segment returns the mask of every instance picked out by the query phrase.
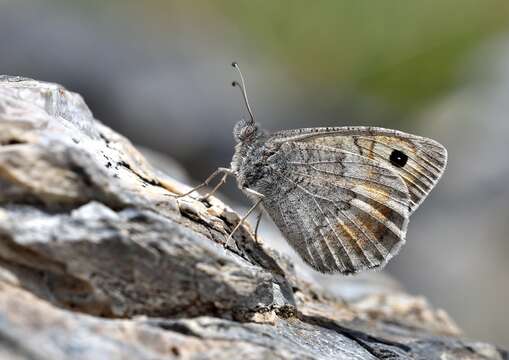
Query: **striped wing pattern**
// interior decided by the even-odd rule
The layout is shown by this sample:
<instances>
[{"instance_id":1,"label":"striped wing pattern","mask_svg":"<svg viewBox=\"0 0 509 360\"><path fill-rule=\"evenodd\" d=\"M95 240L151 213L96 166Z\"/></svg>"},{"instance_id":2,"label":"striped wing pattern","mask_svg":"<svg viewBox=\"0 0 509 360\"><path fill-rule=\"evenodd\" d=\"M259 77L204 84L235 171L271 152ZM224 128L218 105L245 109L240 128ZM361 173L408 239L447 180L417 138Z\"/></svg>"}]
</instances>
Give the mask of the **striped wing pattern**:
<instances>
[{"instance_id":1,"label":"striped wing pattern","mask_svg":"<svg viewBox=\"0 0 509 360\"><path fill-rule=\"evenodd\" d=\"M405 241L406 231L409 217L429 193L443 173L447 159L447 153L444 147L432 140L392 130L373 128L352 127L348 128L317 128L286 131L275 134L271 141L281 145L278 151L270 160L279 182L278 191L262 200L264 207L294 248L309 265L322 272L354 273L364 269L380 267L396 254ZM402 152L408 157L404 166L397 166L390 162L391 153L396 150Z\"/></svg>"},{"instance_id":2,"label":"striped wing pattern","mask_svg":"<svg viewBox=\"0 0 509 360\"><path fill-rule=\"evenodd\" d=\"M373 127L333 127L331 128L312 128L284 131L274 134L273 141L278 142L294 141L327 146L358 154L379 162L399 175L404 181L409 190L411 197L410 207L411 213L415 211L440 179L445 169L447 162L447 151L442 145L435 141L430 139L405 133L400 131ZM395 150L401 151L409 157L406 165L402 167L394 166L390 161L390 155Z\"/></svg>"},{"instance_id":3,"label":"striped wing pattern","mask_svg":"<svg viewBox=\"0 0 509 360\"><path fill-rule=\"evenodd\" d=\"M264 207L285 235L289 242L307 263L321 272L330 272L353 273L363 269L379 267L385 263L400 247L404 242L409 214L409 193L403 181L397 174L366 157L321 145L301 143L284 143L273 160L279 164L283 161L286 165L280 172L279 180L280 184L278 193L267 197L263 201Z\"/></svg>"}]
</instances>

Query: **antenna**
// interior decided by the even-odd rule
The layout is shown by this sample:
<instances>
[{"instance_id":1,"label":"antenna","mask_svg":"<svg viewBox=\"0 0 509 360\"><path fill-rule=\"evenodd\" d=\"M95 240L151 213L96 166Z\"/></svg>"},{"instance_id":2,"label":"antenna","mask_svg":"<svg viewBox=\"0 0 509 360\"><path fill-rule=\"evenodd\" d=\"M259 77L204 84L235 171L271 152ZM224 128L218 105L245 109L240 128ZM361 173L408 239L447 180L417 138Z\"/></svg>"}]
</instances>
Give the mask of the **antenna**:
<instances>
[{"instance_id":1,"label":"antenna","mask_svg":"<svg viewBox=\"0 0 509 360\"><path fill-rule=\"evenodd\" d=\"M232 82L232 86L236 86L240 88L245 104L250 116L251 120L251 122L255 122L253 113L250 106L247 95L246 87L243 75L237 63L233 61L232 65L238 72L240 76L241 82L243 84L240 84L236 81Z\"/></svg>"}]
</instances>

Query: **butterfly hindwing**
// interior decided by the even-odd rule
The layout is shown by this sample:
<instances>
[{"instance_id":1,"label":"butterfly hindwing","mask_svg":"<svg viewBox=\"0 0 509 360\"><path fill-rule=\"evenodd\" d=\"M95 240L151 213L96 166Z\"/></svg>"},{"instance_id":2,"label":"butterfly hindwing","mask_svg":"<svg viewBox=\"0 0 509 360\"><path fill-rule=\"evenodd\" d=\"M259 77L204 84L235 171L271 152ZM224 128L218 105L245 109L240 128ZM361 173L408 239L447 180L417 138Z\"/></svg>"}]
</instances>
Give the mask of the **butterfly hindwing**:
<instances>
[{"instance_id":1,"label":"butterfly hindwing","mask_svg":"<svg viewBox=\"0 0 509 360\"><path fill-rule=\"evenodd\" d=\"M379 162L362 155L337 147L310 142L285 141L267 165L276 170L277 189L263 199L263 206L284 234L289 242L307 263L319 271L330 272L353 273L363 269L379 267L395 254L404 242L410 209L410 196L407 186L399 175Z\"/></svg>"}]
</instances>

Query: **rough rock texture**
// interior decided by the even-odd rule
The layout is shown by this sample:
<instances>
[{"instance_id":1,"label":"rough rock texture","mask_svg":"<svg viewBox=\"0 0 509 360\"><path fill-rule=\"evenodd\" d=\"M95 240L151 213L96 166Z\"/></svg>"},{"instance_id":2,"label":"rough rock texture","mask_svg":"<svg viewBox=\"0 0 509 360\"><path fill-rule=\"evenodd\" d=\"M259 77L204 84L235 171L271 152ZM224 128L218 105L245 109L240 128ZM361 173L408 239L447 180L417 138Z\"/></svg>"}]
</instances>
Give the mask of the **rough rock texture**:
<instances>
[{"instance_id":1,"label":"rough rock texture","mask_svg":"<svg viewBox=\"0 0 509 360\"><path fill-rule=\"evenodd\" d=\"M70 92L57 85L16 77L0 77L0 359L348 359L425 359L508 359L507 353L489 344L463 340L457 328L443 311L434 309L423 299L390 289L348 301L330 296L326 291L300 279L290 263L254 240L248 225L235 234L233 248L223 246L228 235L240 217L217 199L203 202L192 196L177 200L173 196L189 188L152 167L127 140L95 120L79 95Z\"/></svg>"}]
</instances>

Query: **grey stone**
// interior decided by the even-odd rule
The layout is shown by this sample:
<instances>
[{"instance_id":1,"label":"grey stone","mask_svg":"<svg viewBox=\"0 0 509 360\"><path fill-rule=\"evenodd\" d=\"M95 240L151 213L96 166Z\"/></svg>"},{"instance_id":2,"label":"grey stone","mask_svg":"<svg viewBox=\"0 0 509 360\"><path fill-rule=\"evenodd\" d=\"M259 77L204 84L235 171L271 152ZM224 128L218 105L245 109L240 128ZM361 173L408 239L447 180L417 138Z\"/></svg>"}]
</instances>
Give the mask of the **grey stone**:
<instances>
[{"instance_id":1,"label":"grey stone","mask_svg":"<svg viewBox=\"0 0 509 360\"><path fill-rule=\"evenodd\" d=\"M177 201L173 195L184 192L188 187L150 165L128 140L95 120L80 96L56 85L23 78L0 76L0 359L233 359L279 359L474 358L507 359L507 353L489 344L463 340L457 327L442 310L433 309L424 299L411 296L393 287L384 292L372 293L352 299L342 299L302 279L291 263L253 238L248 225L235 234L233 247L225 247L226 237L241 218L216 198L203 202L192 196Z\"/></svg>"}]
</instances>

